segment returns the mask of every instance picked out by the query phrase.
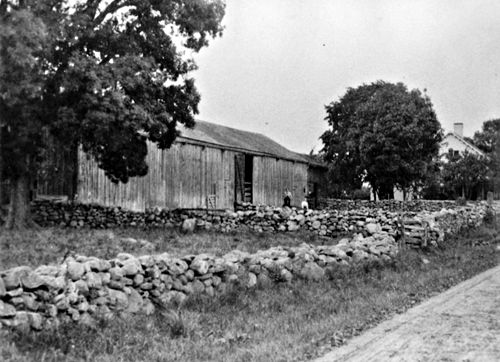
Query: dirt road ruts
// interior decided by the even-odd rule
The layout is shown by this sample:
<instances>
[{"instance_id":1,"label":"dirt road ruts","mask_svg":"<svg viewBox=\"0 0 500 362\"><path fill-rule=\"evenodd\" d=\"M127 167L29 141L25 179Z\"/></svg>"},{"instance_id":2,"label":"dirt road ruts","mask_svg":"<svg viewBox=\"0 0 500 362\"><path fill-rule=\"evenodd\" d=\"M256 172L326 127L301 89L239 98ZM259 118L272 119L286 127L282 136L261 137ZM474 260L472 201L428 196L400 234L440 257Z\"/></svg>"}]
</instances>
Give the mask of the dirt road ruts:
<instances>
[{"instance_id":1,"label":"dirt road ruts","mask_svg":"<svg viewBox=\"0 0 500 362\"><path fill-rule=\"evenodd\" d=\"M335 361L356 362L417 361L421 362L442 361L476 362L480 361L493 362L500 361L500 265L460 284L393 318L349 341L343 346L313 361L316 362L331 362Z\"/></svg>"}]
</instances>

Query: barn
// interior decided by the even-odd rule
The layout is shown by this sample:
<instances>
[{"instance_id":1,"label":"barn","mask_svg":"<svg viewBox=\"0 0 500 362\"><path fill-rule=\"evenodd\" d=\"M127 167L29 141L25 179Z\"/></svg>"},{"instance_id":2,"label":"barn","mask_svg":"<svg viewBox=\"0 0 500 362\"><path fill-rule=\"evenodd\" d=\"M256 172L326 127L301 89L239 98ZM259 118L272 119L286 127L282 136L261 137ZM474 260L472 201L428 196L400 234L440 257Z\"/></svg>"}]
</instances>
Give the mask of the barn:
<instances>
[{"instance_id":1,"label":"barn","mask_svg":"<svg viewBox=\"0 0 500 362\"><path fill-rule=\"evenodd\" d=\"M292 205L299 205L306 195L314 205L316 199L322 196L326 167L312 157L292 152L264 135L240 130L203 121L197 121L194 129L181 128L181 134L168 150L160 150L152 143L148 144L147 162L149 166L149 173L144 177L131 178L127 184L114 184L105 176L104 171L98 168L96 162L81 151L70 154L56 153L51 156L58 168L36 185L36 195L66 195L71 199L76 199L84 203L96 203L107 206L120 206L131 210L142 211L149 208L184 209L233 209L236 203L243 202L265 205L280 206L283 202L284 191L287 187L292 193Z\"/></svg>"}]
</instances>

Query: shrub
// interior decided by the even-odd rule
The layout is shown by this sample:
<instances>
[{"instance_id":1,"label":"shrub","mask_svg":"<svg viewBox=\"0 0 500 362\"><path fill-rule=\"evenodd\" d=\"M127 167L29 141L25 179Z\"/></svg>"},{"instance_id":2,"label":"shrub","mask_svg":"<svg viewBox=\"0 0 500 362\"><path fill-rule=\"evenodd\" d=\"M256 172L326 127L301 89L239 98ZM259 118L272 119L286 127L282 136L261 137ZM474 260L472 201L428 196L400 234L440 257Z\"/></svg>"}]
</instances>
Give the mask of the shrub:
<instances>
[{"instance_id":1,"label":"shrub","mask_svg":"<svg viewBox=\"0 0 500 362\"><path fill-rule=\"evenodd\" d=\"M362 188L354 191L352 197L355 200L370 200L370 189L365 187Z\"/></svg>"},{"instance_id":2,"label":"shrub","mask_svg":"<svg viewBox=\"0 0 500 362\"><path fill-rule=\"evenodd\" d=\"M484 224L489 226L494 224L495 220L495 213L491 210L493 209L488 208L483 218L483 222Z\"/></svg>"}]
</instances>

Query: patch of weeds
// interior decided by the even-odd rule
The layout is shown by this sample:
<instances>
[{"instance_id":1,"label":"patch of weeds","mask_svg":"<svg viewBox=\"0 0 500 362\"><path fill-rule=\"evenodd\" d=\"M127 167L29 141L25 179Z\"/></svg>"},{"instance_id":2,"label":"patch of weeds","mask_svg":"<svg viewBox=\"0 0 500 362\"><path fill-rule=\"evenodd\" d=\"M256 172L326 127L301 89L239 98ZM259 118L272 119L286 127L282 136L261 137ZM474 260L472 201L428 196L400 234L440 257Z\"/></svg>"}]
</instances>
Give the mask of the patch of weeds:
<instances>
[{"instance_id":1,"label":"patch of weeds","mask_svg":"<svg viewBox=\"0 0 500 362\"><path fill-rule=\"evenodd\" d=\"M277 264L273 264L267 267L268 272L268 276L271 281L275 283L283 283L288 281L284 272L284 271L283 267Z\"/></svg>"},{"instance_id":2,"label":"patch of weeds","mask_svg":"<svg viewBox=\"0 0 500 362\"><path fill-rule=\"evenodd\" d=\"M486 226L491 226L494 224L495 220L495 214L492 209L488 208L485 213L484 218L483 216L483 221Z\"/></svg>"}]
</instances>

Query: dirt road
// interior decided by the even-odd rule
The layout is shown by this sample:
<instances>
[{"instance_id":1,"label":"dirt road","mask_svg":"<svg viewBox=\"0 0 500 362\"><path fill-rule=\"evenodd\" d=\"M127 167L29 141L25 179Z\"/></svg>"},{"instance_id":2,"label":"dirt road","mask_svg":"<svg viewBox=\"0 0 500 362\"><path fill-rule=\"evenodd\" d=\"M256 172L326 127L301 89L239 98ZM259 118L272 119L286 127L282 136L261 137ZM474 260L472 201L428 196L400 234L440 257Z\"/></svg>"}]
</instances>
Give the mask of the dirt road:
<instances>
[{"instance_id":1,"label":"dirt road","mask_svg":"<svg viewBox=\"0 0 500 362\"><path fill-rule=\"evenodd\" d=\"M420 361L424 362L439 361L450 361L473 362L482 361L493 362L500 361L500 265L458 285L439 295L385 322L348 342L345 346L336 349L313 362L329 362L338 361L353 362Z\"/></svg>"}]
</instances>

